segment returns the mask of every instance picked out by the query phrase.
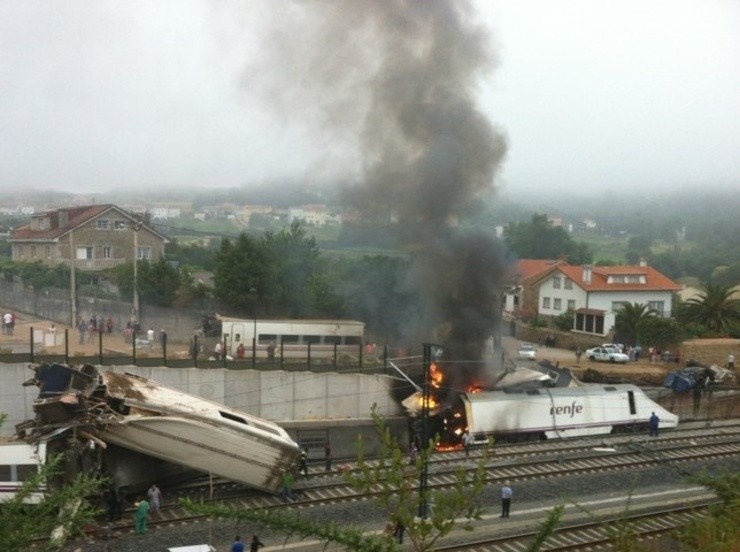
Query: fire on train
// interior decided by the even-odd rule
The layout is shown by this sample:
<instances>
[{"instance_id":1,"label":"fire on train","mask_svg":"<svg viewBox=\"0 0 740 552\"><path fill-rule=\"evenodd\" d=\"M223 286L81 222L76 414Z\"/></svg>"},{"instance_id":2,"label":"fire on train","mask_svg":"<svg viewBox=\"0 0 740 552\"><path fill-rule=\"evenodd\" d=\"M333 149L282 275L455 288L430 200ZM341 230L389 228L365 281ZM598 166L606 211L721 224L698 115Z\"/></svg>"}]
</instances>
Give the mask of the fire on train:
<instances>
[{"instance_id":1,"label":"fire on train","mask_svg":"<svg viewBox=\"0 0 740 552\"><path fill-rule=\"evenodd\" d=\"M465 430L474 436L474 442L481 443L491 438L497 441L539 440L612 434L613 433L647 431L649 419L653 413L657 414L661 429L677 428L679 420L677 416L649 398L638 386L627 384L583 384L570 374L565 385L559 386L549 375L538 373L530 379L522 378L514 385L498 385L489 390L479 390L460 393L444 407L431 400L430 418L433 433L438 435L441 446L458 445ZM421 403L417 393L403 401L411 416L419 416Z\"/></svg>"}]
</instances>

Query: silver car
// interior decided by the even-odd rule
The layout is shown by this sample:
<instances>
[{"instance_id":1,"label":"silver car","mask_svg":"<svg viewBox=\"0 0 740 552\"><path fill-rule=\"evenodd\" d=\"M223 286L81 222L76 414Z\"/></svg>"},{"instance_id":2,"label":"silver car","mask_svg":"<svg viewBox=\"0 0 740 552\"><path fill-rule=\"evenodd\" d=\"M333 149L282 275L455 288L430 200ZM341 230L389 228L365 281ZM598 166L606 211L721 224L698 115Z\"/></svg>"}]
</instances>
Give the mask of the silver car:
<instances>
[{"instance_id":1,"label":"silver car","mask_svg":"<svg viewBox=\"0 0 740 552\"><path fill-rule=\"evenodd\" d=\"M525 343L521 344L518 350L518 355L520 359L529 360L536 360L537 354L536 350L534 346L530 344Z\"/></svg>"},{"instance_id":2,"label":"silver car","mask_svg":"<svg viewBox=\"0 0 740 552\"><path fill-rule=\"evenodd\" d=\"M630 360L628 354L621 353L618 349L609 347L596 347L587 350L585 353L586 358L593 361L597 361L617 363L626 363Z\"/></svg>"}]
</instances>

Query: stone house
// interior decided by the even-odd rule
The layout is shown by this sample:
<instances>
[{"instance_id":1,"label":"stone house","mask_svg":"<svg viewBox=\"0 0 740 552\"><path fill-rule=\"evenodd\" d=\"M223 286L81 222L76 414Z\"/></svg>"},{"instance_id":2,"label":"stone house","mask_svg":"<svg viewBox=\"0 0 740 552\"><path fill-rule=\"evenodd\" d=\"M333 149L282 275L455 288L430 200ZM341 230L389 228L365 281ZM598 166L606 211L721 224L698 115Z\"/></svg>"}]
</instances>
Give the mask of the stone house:
<instances>
[{"instance_id":1,"label":"stone house","mask_svg":"<svg viewBox=\"0 0 740 552\"><path fill-rule=\"evenodd\" d=\"M163 256L168 239L143 221L124 210L112 204L62 208L31 215L31 222L13 231L8 240L10 244L14 261L34 262L39 261L50 267L73 262L76 269L94 271L111 268L131 261L135 258L139 260L155 260Z\"/></svg>"}]
</instances>

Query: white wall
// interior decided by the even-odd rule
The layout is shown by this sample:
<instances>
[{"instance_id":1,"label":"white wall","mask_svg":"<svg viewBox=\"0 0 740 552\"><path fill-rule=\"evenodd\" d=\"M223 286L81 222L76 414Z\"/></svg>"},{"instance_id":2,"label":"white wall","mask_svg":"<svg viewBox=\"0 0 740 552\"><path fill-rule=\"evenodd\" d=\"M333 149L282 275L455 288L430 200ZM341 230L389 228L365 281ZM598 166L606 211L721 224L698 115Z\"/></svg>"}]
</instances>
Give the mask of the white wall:
<instances>
[{"instance_id":1,"label":"white wall","mask_svg":"<svg viewBox=\"0 0 740 552\"><path fill-rule=\"evenodd\" d=\"M391 397L394 378L379 375L242 370L121 366L111 367L106 366L98 369L119 372L127 372L146 377L165 385L277 422L293 420L369 419L372 405L377 403L379 413L385 416L403 415L401 406ZM24 387L20 384L34 376L27 364L0 364L0 411L7 414L8 418L0 430L0 436L11 436L17 423L34 417L33 400L38 396L38 388L34 386Z\"/></svg>"}]
</instances>

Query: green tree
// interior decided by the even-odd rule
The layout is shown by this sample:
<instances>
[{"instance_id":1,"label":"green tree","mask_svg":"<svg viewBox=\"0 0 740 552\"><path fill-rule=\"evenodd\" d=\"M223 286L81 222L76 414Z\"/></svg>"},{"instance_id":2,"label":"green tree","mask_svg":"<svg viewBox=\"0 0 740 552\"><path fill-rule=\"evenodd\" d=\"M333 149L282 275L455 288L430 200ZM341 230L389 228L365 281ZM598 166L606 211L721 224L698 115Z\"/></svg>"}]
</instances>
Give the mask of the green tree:
<instances>
[{"instance_id":1,"label":"green tree","mask_svg":"<svg viewBox=\"0 0 740 552\"><path fill-rule=\"evenodd\" d=\"M257 306L268 295L270 269L268 256L265 248L261 242L245 233L241 233L234 243L228 239L224 239L216 255L214 271L214 295L238 311L257 312Z\"/></svg>"},{"instance_id":2,"label":"green tree","mask_svg":"<svg viewBox=\"0 0 740 552\"><path fill-rule=\"evenodd\" d=\"M620 339L631 345L645 343L642 334L646 319L650 317L654 317L659 314L655 309L649 308L646 304L634 303L627 303L623 307L616 315L615 326L616 333Z\"/></svg>"},{"instance_id":3,"label":"green tree","mask_svg":"<svg viewBox=\"0 0 740 552\"><path fill-rule=\"evenodd\" d=\"M320 270L318 245L314 237L308 237L305 230L298 221L291 223L290 229L275 233L267 232L263 240L268 262L269 284L263 301L268 301L263 305L269 310L283 313L288 316L298 318L312 315L316 312L315 299L311 285Z\"/></svg>"},{"instance_id":4,"label":"green tree","mask_svg":"<svg viewBox=\"0 0 740 552\"><path fill-rule=\"evenodd\" d=\"M733 297L734 291L732 285L719 285L703 283L699 296L688 300L679 308L678 317L682 322L700 324L713 334L719 336L735 335L740 324L740 300Z\"/></svg>"},{"instance_id":5,"label":"green tree","mask_svg":"<svg viewBox=\"0 0 740 552\"><path fill-rule=\"evenodd\" d=\"M505 229L504 238L507 246L521 258L548 259L555 259L563 257L571 264L579 265L592 262L593 256L586 244L574 241L563 227L555 227L549 222L546 214L534 214L529 222L521 222L509 224Z\"/></svg>"},{"instance_id":6,"label":"green tree","mask_svg":"<svg viewBox=\"0 0 740 552\"><path fill-rule=\"evenodd\" d=\"M640 335L642 340L641 344L651 345L663 349L677 345L685 338L685 330L676 320L659 317L650 316L645 318L640 325Z\"/></svg>"},{"instance_id":7,"label":"green tree","mask_svg":"<svg viewBox=\"0 0 740 552\"><path fill-rule=\"evenodd\" d=\"M439 539L447 535L458 526L465 530L473 530L473 521L481 518L479 498L486 481L485 465L490 453L490 443L485 450L472 477L468 475L466 467L461 465L456 473L454 486L450 490L432 491L426 489L422 494L417 487L422 472L434 449L434 440L430 440L418 456L414 464L409 465L406 456L374 405L372 416L380 441L379 458L372 462L366 462L362 438L358 438L357 474L347 474L347 479L358 492L375 492L377 504L385 511L386 518L393 526L399 524L403 525L413 549L419 551L430 550ZM427 517L416 517L422 503L433 505Z\"/></svg>"},{"instance_id":8,"label":"green tree","mask_svg":"<svg viewBox=\"0 0 740 552\"><path fill-rule=\"evenodd\" d=\"M181 285L181 280L179 271L168 261L161 257L155 261L139 261L137 277L137 284L140 300L148 304L163 306L171 306Z\"/></svg>"}]
</instances>

